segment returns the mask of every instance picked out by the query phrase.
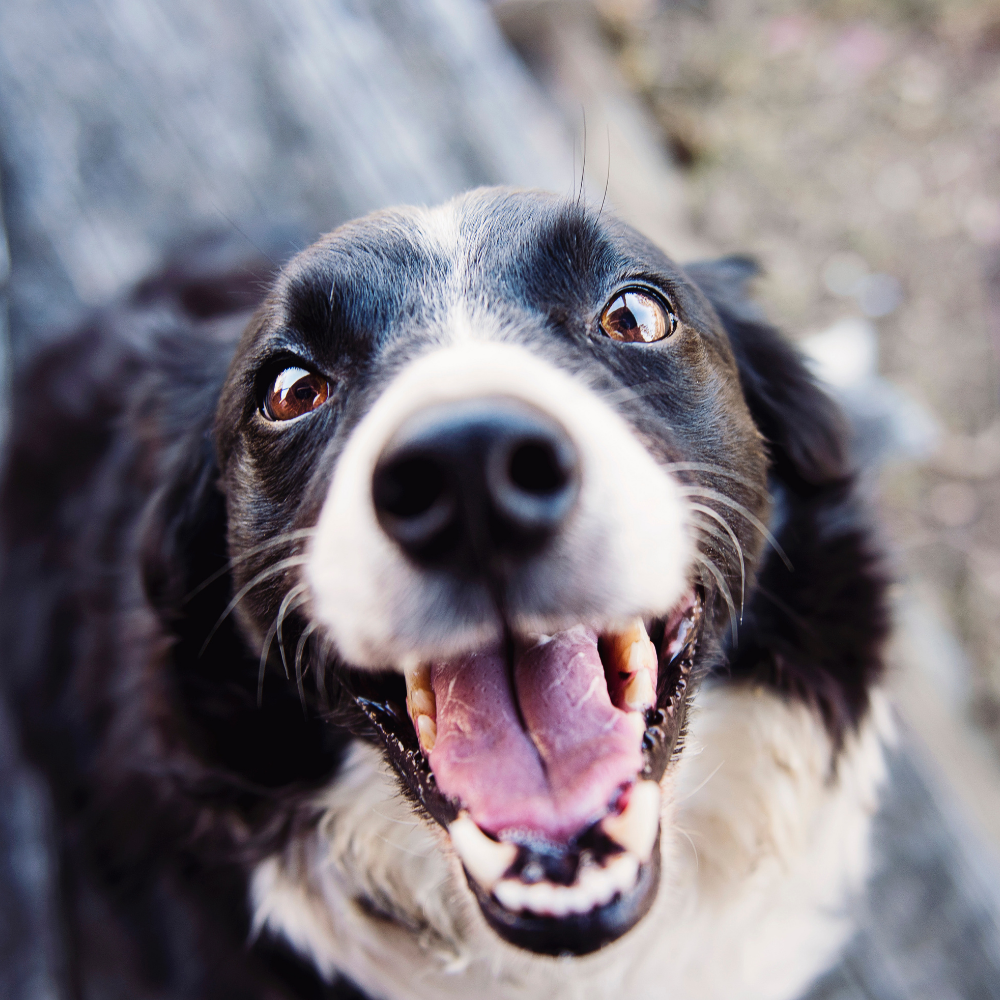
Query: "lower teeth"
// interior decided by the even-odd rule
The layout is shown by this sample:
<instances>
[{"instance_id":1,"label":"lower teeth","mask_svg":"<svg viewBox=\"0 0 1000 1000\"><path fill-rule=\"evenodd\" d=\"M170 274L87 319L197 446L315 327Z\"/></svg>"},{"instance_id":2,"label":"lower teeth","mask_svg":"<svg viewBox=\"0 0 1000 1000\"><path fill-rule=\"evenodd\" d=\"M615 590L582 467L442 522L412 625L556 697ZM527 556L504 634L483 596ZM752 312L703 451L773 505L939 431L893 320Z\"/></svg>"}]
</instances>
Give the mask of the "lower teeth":
<instances>
[{"instance_id":1,"label":"lower teeth","mask_svg":"<svg viewBox=\"0 0 1000 1000\"><path fill-rule=\"evenodd\" d=\"M639 860L631 854L614 855L604 866L583 866L575 883L569 886L556 885L546 881L529 884L513 879L503 879L494 886L494 896L507 909L513 912L528 911L539 915L561 917L576 913L583 914L608 903L617 895L627 893L637 882L639 871Z\"/></svg>"}]
</instances>

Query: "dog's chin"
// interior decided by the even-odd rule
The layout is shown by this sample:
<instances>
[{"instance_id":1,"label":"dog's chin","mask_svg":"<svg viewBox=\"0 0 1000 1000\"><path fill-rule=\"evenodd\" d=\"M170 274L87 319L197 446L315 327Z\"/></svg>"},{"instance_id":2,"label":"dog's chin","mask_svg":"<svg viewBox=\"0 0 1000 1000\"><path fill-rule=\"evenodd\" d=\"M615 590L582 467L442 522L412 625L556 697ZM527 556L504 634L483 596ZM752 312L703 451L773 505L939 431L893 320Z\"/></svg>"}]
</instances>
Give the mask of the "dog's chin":
<instances>
[{"instance_id":1,"label":"dog's chin","mask_svg":"<svg viewBox=\"0 0 1000 1000\"><path fill-rule=\"evenodd\" d=\"M705 621L703 592L695 587L664 617L645 624L638 619L624 631L598 633L582 626L552 635L525 637L438 663L415 666L400 674L353 673L346 682L415 803L444 827L487 924L506 942L542 955L588 954L626 934L650 909L659 886L660 783L673 757L684 723L689 691Z\"/></svg>"},{"instance_id":2,"label":"dog's chin","mask_svg":"<svg viewBox=\"0 0 1000 1000\"><path fill-rule=\"evenodd\" d=\"M523 909L514 911L501 903L466 872L467 880L487 922L499 936L512 945L543 955L584 955L595 951L621 937L634 927L652 906L659 886L660 870L659 834L648 861L638 865L632 888L617 891L609 901L582 912L555 916Z\"/></svg>"}]
</instances>

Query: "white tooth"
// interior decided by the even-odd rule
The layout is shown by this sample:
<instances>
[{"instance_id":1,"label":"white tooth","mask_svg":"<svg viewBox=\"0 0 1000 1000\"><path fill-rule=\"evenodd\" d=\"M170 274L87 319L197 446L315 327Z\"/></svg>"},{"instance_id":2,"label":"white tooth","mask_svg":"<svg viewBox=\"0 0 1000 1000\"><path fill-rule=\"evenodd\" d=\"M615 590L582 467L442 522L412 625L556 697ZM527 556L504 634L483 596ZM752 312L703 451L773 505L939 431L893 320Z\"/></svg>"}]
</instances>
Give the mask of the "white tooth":
<instances>
[{"instance_id":1,"label":"white tooth","mask_svg":"<svg viewBox=\"0 0 1000 1000\"><path fill-rule=\"evenodd\" d=\"M634 855L642 862L647 861L655 843L659 827L660 799L660 790L656 781L644 780L636 783L631 791L627 805L621 814L608 816L601 822L601 828L608 837Z\"/></svg>"},{"instance_id":2,"label":"white tooth","mask_svg":"<svg viewBox=\"0 0 1000 1000\"><path fill-rule=\"evenodd\" d=\"M613 859L607 867L608 879L610 886L609 899L617 892L625 892L631 889L637 882L640 862L638 858L630 854L626 854Z\"/></svg>"},{"instance_id":3,"label":"white tooth","mask_svg":"<svg viewBox=\"0 0 1000 1000\"><path fill-rule=\"evenodd\" d=\"M547 882L540 882L527 887L525 906L537 913L548 913L555 916L561 915L559 901L559 887Z\"/></svg>"},{"instance_id":4,"label":"white tooth","mask_svg":"<svg viewBox=\"0 0 1000 1000\"><path fill-rule=\"evenodd\" d=\"M505 908L514 913L518 912L526 907L529 898L528 893L529 887L518 881L511 879L504 879L495 884L494 894L498 900Z\"/></svg>"},{"instance_id":5,"label":"white tooth","mask_svg":"<svg viewBox=\"0 0 1000 1000\"><path fill-rule=\"evenodd\" d=\"M437 732L435 720L426 715L418 715L416 721L416 728L420 747L424 754L429 754L435 748Z\"/></svg>"},{"instance_id":6,"label":"white tooth","mask_svg":"<svg viewBox=\"0 0 1000 1000\"><path fill-rule=\"evenodd\" d=\"M613 857L605 867L587 866L579 872L577 882L569 887L543 882L527 885L516 879L505 878L497 882L493 891L495 896L504 907L513 912L527 910L537 914L560 917L572 913L586 913L611 901L616 893L629 891L637 882L640 860L630 853Z\"/></svg>"},{"instance_id":7,"label":"white tooth","mask_svg":"<svg viewBox=\"0 0 1000 1000\"><path fill-rule=\"evenodd\" d=\"M623 693L623 699L625 708L633 712L639 712L652 706L655 701L655 690L649 674L646 670L640 670L632 678L627 685Z\"/></svg>"},{"instance_id":8,"label":"white tooth","mask_svg":"<svg viewBox=\"0 0 1000 1000\"><path fill-rule=\"evenodd\" d=\"M581 880L581 887L585 892L587 903L586 910L609 902L617 892L625 892L632 888L637 880L639 868L639 859L630 853L612 858L607 865L599 868L587 870Z\"/></svg>"},{"instance_id":9,"label":"white tooth","mask_svg":"<svg viewBox=\"0 0 1000 1000\"><path fill-rule=\"evenodd\" d=\"M516 858L518 849L513 844L497 842L489 838L467 814L463 812L449 825L448 830L453 845L469 874L487 891L491 891Z\"/></svg>"}]
</instances>

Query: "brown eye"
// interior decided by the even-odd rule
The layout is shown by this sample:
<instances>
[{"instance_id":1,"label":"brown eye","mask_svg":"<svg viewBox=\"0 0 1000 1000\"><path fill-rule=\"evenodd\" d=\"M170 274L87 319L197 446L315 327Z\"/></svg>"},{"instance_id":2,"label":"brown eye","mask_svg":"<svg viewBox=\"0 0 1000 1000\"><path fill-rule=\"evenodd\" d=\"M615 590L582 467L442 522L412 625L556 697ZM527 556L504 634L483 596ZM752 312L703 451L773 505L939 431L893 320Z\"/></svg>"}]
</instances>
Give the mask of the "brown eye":
<instances>
[{"instance_id":1,"label":"brown eye","mask_svg":"<svg viewBox=\"0 0 1000 1000\"><path fill-rule=\"evenodd\" d=\"M602 331L614 340L625 342L649 343L662 340L675 330L677 319L656 296L640 290L633 289L621 292L606 306L601 316L600 323Z\"/></svg>"},{"instance_id":2,"label":"brown eye","mask_svg":"<svg viewBox=\"0 0 1000 1000\"><path fill-rule=\"evenodd\" d=\"M284 421L293 419L312 411L324 403L330 395L330 386L327 380L322 376L297 367L289 367L280 372L271 385L264 400L264 411L266 416L275 421Z\"/></svg>"}]
</instances>

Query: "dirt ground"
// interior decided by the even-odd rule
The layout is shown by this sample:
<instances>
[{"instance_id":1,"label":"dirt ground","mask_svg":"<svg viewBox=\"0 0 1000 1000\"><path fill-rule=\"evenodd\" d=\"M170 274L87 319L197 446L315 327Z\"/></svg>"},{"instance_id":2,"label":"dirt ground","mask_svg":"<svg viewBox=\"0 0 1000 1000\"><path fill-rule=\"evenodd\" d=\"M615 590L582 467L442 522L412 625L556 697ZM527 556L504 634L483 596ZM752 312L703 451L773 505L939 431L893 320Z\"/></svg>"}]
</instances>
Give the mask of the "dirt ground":
<instances>
[{"instance_id":1,"label":"dirt ground","mask_svg":"<svg viewBox=\"0 0 1000 1000\"><path fill-rule=\"evenodd\" d=\"M946 680L959 694L965 723L988 738L1000 763L1000 7L995 0L833 0L805 5L772 0L604 1L598 4L605 38L630 85L650 110L686 180L685 191L697 235L713 246L756 256L766 271L756 290L771 317L795 337L821 330L846 317L867 319L877 332L878 370L930 416L938 431L916 459L892 461L881 475L881 512L900 575L918 588L959 638L966 652Z\"/></svg>"}]
</instances>

